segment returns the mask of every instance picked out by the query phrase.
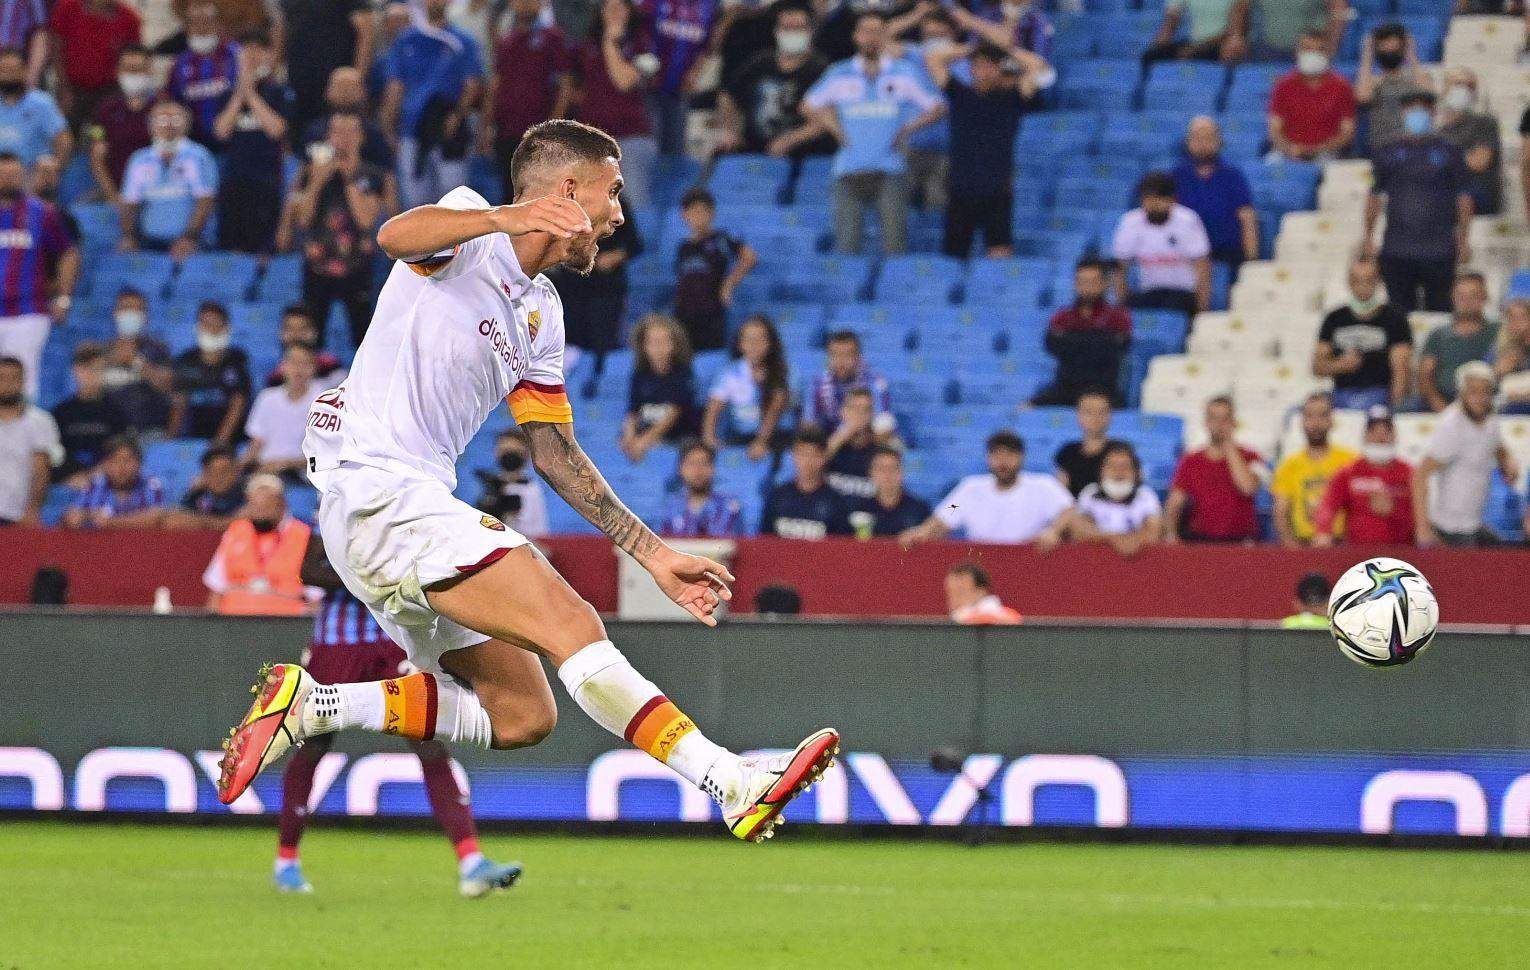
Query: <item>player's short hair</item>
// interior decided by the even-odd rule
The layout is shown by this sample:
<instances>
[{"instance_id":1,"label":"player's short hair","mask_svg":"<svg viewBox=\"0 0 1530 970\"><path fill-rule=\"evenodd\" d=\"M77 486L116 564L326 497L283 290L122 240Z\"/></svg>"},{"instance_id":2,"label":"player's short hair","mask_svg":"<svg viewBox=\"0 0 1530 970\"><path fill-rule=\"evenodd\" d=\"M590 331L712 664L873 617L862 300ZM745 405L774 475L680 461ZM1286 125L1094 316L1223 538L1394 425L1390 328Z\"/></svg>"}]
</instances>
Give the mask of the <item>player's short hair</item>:
<instances>
[{"instance_id":1,"label":"player's short hair","mask_svg":"<svg viewBox=\"0 0 1530 970\"><path fill-rule=\"evenodd\" d=\"M681 210L687 209L694 205L703 205L711 209L716 210L716 201L714 196L705 186L693 186L684 192L680 200Z\"/></svg>"},{"instance_id":2,"label":"player's short hair","mask_svg":"<svg viewBox=\"0 0 1530 970\"><path fill-rule=\"evenodd\" d=\"M1023 438L1016 432L1007 429L1003 429L992 433L985 441L985 451L990 453L996 450L1002 449L1024 454L1025 446Z\"/></svg>"},{"instance_id":3,"label":"player's short hair","mask_svg":"<svg viewBox=\"0 0 1530 970\"><path fill-rule=\"evenodd\" d=\"M800 592L793 586L783 583L772 583L761 588L755 598L755 610L758 615L796 615L802 612L802 601Z\"/></svg>"},{"instance_id":4,"label":"player's short hair","mask_svg":"<svg viewBox=\"0 0 1530 970\"><path fill-rule=\"evenodd\" d=\"M1166 172L1154 171L1144 175L1138 184L1138 197L1176 198L1176 188L1172 175Z\"/></svg>"},{"instance_id":5,"label":"player's short hair","mask_svg":"<svg viewBox=\"0 0 1530 970\"><path fill-rule=\"evenodd\" d=\"M1100 273L1103 275L1108 275L1111 265L1109 261L1097 258L1090 257L1079 260L1075 266L1075 273L1081 271L1092 270Z\"/></svg>"},{"instance_id":6,"label":"player's short hair","mask_svg":"<svg viewBox=\"0 0 1530 970\"><path fill-rule=\"evenodd\" d=\"M1454 283L1469 282L1473 282L1486 289L1486 280L1485 276L1482 272L1474 270L1468 270L1458 273L1455 279Z\"/></svg>"},{"instance_id":7,"label":"player's short hair","mask_svg":"<svg viewBox=\"0 0 1530 970\"><path fill-rule=\"evenodd\" d=\"M214 461L224 457L237 462L237 454L232 447L219 445L207 448L200 457L200 466L204 469Z\"/></svg>"},{"instance_id":8,"label":"player's short hair","mask_svg":"<svg viewBox=\"0 0 1530 970\"><path fill-rule=\"evenodd\" d=\"M806 426L798 429L792 436L792 446L807 445L821 449L826 450L829 436L821 429L815 426Z\"/></svg>"},{"instance_id":9,"label":"player's short hair","mask_svg":"<svg viewBox=\"0 0 1530 970\"><path fill-rule=\"evenodd\" d=\"M716 457L716 450L705 442L698 438L688 438L681 443L679 448L677 465L684 462L692 453L698 450L706 454L708 460L715 463Z\"/></svg>"},{"instance_id":10,"label":"player's short hair","mask_svg":"<svg viewBox=\"0 0 1530 970\"><path fill-rule=\"evenodd\" d=\"M845 329L836 331L829 333L825 339L825 348L836 343L852 343L858 351L861 349L861 342L857 333L852 330Z\"/></svg>"},{"instance_id":11,"label":"player's short hair","mask_svg":"<svg viewBox=\"0 0 1530 970\"><path fill-rule=\"evenodd\" d=\"M1112 453L1123 453L1131 460L1135 473L1140 480L1142 472L1141 461L1133 445L1126 441L1115 440L1107 443L1100 455L1101 465Z\"/></svg>"},{"instance_id":12,"label":"player's short hair","mask_svg":"<svg viewBox=\"0 0 1530 970\"><path fill-rule=\"evenodd\" d=\"M983 41L976 48L971 56L975 59L981 59L996 65L1003 65L1010 57L1009 52L1002 47L990 41Z\"/></svg>"},{"instance_id":13,"label":"player's short hair","mask_svg":"<svg viewBox=\"0 0 1530 970\"><path fill-rule=\"evenodd\" d=\"M898 461L901 465L903 458L903 453L901 449L887 445L877 445L872 449L871 460L874 461L880 457L890 457Z\"/></svg>"},{"instance_id":14,"label":"player's short hair","mask_svg":"<svg viewBox=\"0 0 1530 970\"><path fill-rule=\"evenodd\" d=\"M71 363L76 366L92 364L105 358L107 354L105 346L100 342L91 340L85 340L76 345L71 356Z\"/></svg>"},{"instance_id":15,"label":"player's short hair","mask_svg":"<svg viewBox=\"0 0 1530 970\"><path fill-rule=\"evenodd\" d=\"M197 311L199 317L204 313L212 313L220 317L226 324L230 319L229 311L223 303L213 300L205 300L199 304Z\"/></svg>"},{"instance_id":16,"label":"player's short hair","mask_svg":"<svg viewBox=\"0 0 1530 970\"><path fill-rule=\"evenodd\" d=\"M1331 589L1330 583L1325 575L1319 572L1308 572L1300 577L1296 586L1296 597L1304 605L1310 606L1317 605L1326 605Z\"/></svg>"},{"instance_id":17,"label":"player's short hair","mask_svg":"<svg viewBox=\"0 0 1530 970\"><path fill-rule=\"evenodd\" d=\"M18 357L7 355L5 356L0 356L0 367L13 367L20 371L25 372L25 367L22 361Z\"/></svg>"},{"instance_id":18,"label":"player's short hair","mask_svg":"<svg viewBox=\"0 0 1530 970\"><path fill-rule=\"evenodd\" d=\"M17 164L24 164L21 158L17 153L10 151L0 151L0 163L13 162Z\"/></svg>"},{"instance_id":19,"label":"player's short hair","mask_svg":"<svg viewBox=\"0 0 1530 970\"><path fill-rule=\"evenodd\" d=\"M987 571L973 561L963 561L952 566L948 572L947 576L966 576L970 578L976 588L983 590L991 590L991 581Z\"/></svg>"},{"instance_id":20,"label":"player's short hair","mask_svg":"<svg viewBox=\"0 0 1530 970\"><path fill-rule=\"evenodd\" d=\"M560 167L585 162L598 162L607 158L621 160L621 148L615 139L598 128L568 119L552 119L535 125L528 129L515 151L511 163L513 196L519 197L533 173L539 169Z\"/></svg>"},{"instance_id":21,"label":"player's short hair","mask_svg":"<svg viewBox=\"0 0 1530 970\"><path fill-rule=\"evenodd\" d=\"M135 438L130 435L120 434L108 438L101 448L101 456L104 460L122 450L130 451L137 460L142 461L143 454L141 446Z\"/></svg>"}]
</instances>

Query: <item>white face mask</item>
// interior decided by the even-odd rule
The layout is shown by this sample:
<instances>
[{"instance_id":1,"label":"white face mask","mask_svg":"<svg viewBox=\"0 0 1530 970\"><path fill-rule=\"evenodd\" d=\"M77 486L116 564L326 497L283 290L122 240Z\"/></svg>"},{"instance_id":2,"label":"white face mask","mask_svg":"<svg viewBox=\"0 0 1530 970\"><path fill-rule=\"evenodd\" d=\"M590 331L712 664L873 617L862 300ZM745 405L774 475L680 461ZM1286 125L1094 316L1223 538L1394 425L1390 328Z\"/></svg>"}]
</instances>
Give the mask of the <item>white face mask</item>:
<instances>
[{"instance_id":1,"label":"white face mask","mask_svg":"<svg viewBox=\"0 0 1530 970\"><path fill-rule=\"evenodd\" d=\"M217 353L226 350L230 343L230 335L226 332L219 334L213 334L198 330L196 340L199 350L206 353Z\"/></svg>"},{"instance_id":2,"label":"white face mask","mask_svg":"<svg viewBox=\"0 0 1530 970\"><path fill-rule=\"evenodd\" d=\"M1367 443L1362 446L1362 455L1367 462L1373 465L1380 466L1390 464L1396 457L1396 444L1374 443Z\"/></svg>"},{"instance_id":3,"label":"white face mask","mask_svg":"<svg viewBox=\"0 0 1530 970\"><path fill-rule=\"evenodd\" d=\"M1305 76L1312 77L1321 76L1328 71L1330 63L1328 55L1321 51L1299 51L1296 60L1298 71Z\"/></svg>"},{"instance_id":4,"label":"white face mask","mask_svg":"<svg viewBox=\"0 0 1530 970\"><path fill-rule=\"evenodd\" d=\"M1464 85L1454 85L1449 88L1443 98L1443 105L1449 110L1459 113L1467 112L1473 107L1475 100L1475 93L1471 88Z\"/></svg>"},{"instance_id":5,"label":"white face mask","mask_svg":"<svg viewBox=\"0 0 1530 970\"><path fill-rule=\"evenodd\" d=\"M775 33L776 44L779 52L788 56L796 56L804 53L809 49L811 42L811 35L810 31L794 30L780 30Z\"/></svg>"},{"instance_id":6,"label":"white face mask","mask_svg":"<svg viewBox=\"0 0 1530 970\"><path fill-rule=\"evenodd\" d=\"M147 321L147 315L144 311L133 309L125 309L115 313L114 320L118 334L122 336L135 336L143 330Z\"/></svg>"},{"instance_id":7,"label":"white face mask","mask_svg":"<svg viewBox=\"0 0 1530 970\"><path fill-rule=\"evenodd\" d=\"M1115 479L1101 478L1100 483L1100 489L1105 496L1114 501L1124 501L1131 496L1137 487L1137 483L1130 479Z\"/></svg>"},{"instance_id":8,"label":"white face mask","mask_svg":"<svg viewBox=\"0 0 1530 970\"><path fill-rule=\"evenodd\" d=\"M125 96L131 98L144 98L153 92L155 87L153 78L145 73L125 72L118 75L119 86Z\"/></svg>"},{"instance_id":9,"label":"white face mask","mask_svg":"<svg viewBox=\"0 0 1530 970\"><path fill-rule=\"evenodd\" d=\"M214 34L207 34L193 35L187 34L187 44L190 50L199 55L208 55L218 46L218 36Z\"/></svg>"}]
</instances>

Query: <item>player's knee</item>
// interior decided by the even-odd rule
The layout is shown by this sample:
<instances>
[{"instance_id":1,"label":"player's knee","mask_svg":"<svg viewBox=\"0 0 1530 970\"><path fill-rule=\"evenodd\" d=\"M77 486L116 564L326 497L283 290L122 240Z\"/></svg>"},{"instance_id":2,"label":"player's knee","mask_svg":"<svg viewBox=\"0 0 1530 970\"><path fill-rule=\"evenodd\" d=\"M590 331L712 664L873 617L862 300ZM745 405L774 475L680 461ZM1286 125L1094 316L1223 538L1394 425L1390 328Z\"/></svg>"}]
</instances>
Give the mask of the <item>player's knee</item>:
<instances>
[{"instance_id":1,"label":"player's knee","mask_svg":"<svg viewBox=\"0 0 1530 970\"><path fill-rule=\"evenodd\" d=\"M549 703L530 710L518 710L505 716L491 716L492 746L496 749L504 750L534 746L550 735L556 726L557 718L556 705Z\"/></svg>"},{"instance_id":2,"label":"player's knee","mask_svg":"<svg viewBox=\"0 0 1530 970\"><path fill-rule=\"evenodd\" d=\"M576 595L571 594L560 598L548 619L560 642L554 649L555 654L568 656L590 644L605 639L606 635L603 623L597 611L586 601Z\"/></svg>"}]
</instances>

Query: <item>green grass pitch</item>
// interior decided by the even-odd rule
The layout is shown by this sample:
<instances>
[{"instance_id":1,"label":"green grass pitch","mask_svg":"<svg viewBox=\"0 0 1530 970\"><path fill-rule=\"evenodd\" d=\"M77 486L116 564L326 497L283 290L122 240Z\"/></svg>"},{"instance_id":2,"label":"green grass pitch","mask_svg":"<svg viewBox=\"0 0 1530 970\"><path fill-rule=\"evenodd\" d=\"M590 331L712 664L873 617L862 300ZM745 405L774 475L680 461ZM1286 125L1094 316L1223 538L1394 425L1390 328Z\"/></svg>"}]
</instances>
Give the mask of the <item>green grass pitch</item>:
<instances>
[{"instance_id":1,"label":"green grass pitch","mask_svg":"<svg viewBox=\"0 0 1530 970\"><path fill-rule=\"evenodd\" d=\"M488 835L482 842L491 856L523 860L527 873L519 888L476 901L457 897L450 849L436 833L314 830L304 844L305 871L318 890L312 897L279 896L269 884L274 835L266 830L0 821L0 968L175 967L307 968L314 967L506 968L1181 967L1512 967L1530 962L1530 881L1523 853L1266 847L1257 848L1025 843L968 847L947 843L794 839L791 826L764 847L737 844L727 837L643 838Z\"/></svg>"}]
</instances>

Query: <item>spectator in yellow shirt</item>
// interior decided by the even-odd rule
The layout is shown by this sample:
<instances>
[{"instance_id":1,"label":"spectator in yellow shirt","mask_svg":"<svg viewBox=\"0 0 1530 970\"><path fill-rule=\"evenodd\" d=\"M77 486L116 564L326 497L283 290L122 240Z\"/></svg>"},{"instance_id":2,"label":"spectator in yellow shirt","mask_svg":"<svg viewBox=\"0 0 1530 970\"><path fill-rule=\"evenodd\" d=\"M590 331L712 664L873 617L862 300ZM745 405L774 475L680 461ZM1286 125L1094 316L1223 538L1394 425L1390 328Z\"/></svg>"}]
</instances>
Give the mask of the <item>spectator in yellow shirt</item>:
<instances>
[{"instance_id":1,"label":"spectator in yellow shirt","mask_svg":"<svg viewBox=\"0 0 1530 970\"><path fill-rule=\"evenodd\" d=\"M1338 471L1357 459L1355 452L1330 445L1329 438L1333 423L1333 404L1331 396L1326 391L1310 394L1302 408L1302 426L1307 443L1306 447L1285 457L1276 468L1271 486L1274 503L1274 524L1280 543L1289 549L1310 545L1316 530L1315 518L1329 482ZM1343 528L1335 522L1336 534Z\"/></svg>"}]
</instances>

